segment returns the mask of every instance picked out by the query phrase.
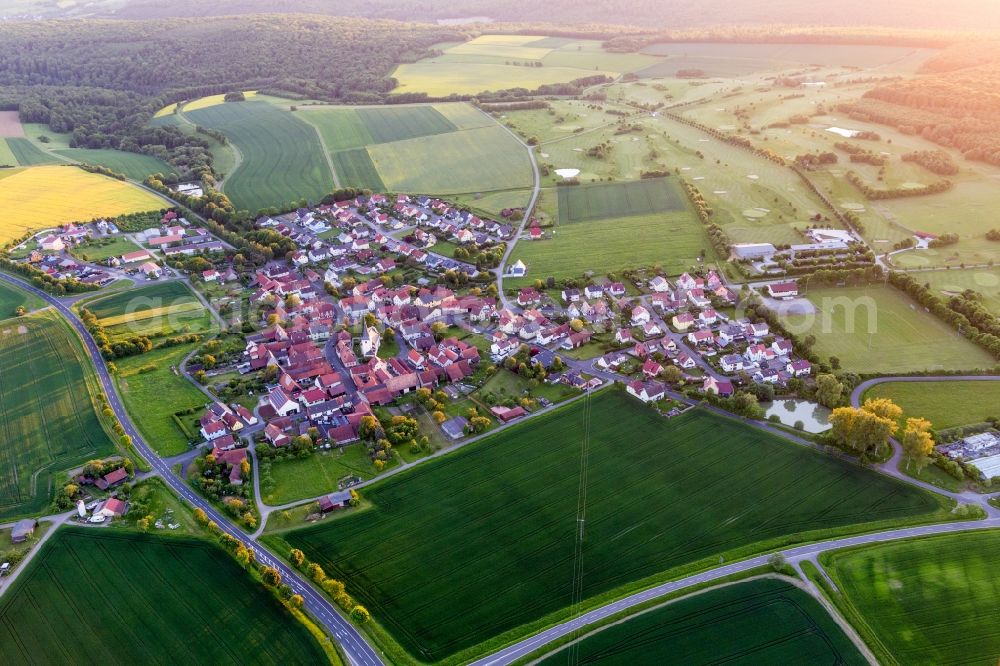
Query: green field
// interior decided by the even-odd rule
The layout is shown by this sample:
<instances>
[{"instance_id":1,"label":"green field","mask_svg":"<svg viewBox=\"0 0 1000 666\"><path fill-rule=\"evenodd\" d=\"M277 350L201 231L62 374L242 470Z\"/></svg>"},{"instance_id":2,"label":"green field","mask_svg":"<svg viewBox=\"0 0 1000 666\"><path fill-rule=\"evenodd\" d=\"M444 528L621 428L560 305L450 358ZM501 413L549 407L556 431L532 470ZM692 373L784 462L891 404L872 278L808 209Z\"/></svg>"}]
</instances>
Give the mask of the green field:
<instances>
[{"instance_id":1,"label":"green field","mask_svg":"<svg viewBox=\"0 0 1000 666\"><path fill-rule=\"evenodd\" d=\"M44 302L40 299L12 286L9 286L5 283L0 283L0 320L15 316L15 312L18 307L24 307L29 310L44 306Z\"/></svg>"},{"instance_id":2,"label":"green field","mask_svg":"<svg viewBox=\"0 0 1000 666\"><path fill-rule=\"evenodd\" d=\"M686 211L646 215L565 225L557 227L553 238L539 241L521 241L515 248L513 260L521 260L528 266L528 278L510 281L511 286L533 283L535 279L553 276L557 278L579 278L587 271L594 271L598 276L628 268L661 266L668 274L678 275L702 264L698 261L699 253L704 249L709 257L713 257L713 250L703 226L692 213Z\"/></svg>"},{"instance_id":3,"label":"green field","mask_svg":"<svg viewBox=\"0 0 1000 666\"><path fill-rule=\"evenodd\" d=\"M9 147L5 138L0 138L0 166L9 167L14 167L18 166L17 159Z\"/></svg>"},{"instance_id":4,"label":"green field","mask_svg":"<svg viewBox=\"0 0 1000 666\"><path fill-rule=\"evenodd\" d=\"M142 249L125 235L119 235L110 237L94 238L70 249L72 255L84 261L93 262L102 262L112 257L119 257L123 254L136 251Z\"/></svg>"},{"instance_id":5,"label":"green field","mask_svg":"<svg viewBox=\"0 0 1000 666\"><path fill-rule=\"evenodd\" d=\"M274 485L273 491L262 490L263 500L269 505L279 505L315 497L338 490L338 481L348 476L356 476L366 480L372 478L378 474L363 444L359 443L345 447L343 454L338 450L316 452L308 458L273 462L270 475Z\"/></svg>"},{"instance_id":6,"label":"green field","mask_svg":"<svg viewBox=\"0 0 1000 666\"><path fill-rule=\"evenodd\" d=\"M444 46L442 54L412 63L399 65L392 75L400 84L394 92L425 92L433 96L446 96L452 94L469 94L520 87L533 90L544 84L563 83L598 74L615 77L622 73L643 68L659 61L658 57L634 53L613 53L605 51L599 41L566 39L526 35L482 35L470 41Z\"/></svg>"},{"instance_id":7,"label":"green field","mask_svg":"<svg viewBox=\"0 0 1000 666\"><path fill-rule=\"evenodd\" d=\"M117 173L123 174L132 180L141 181L150 175L156 173L167 175L174 172L173 168L161 160L150 155L112 150L73 149L57 150L56 153L79 162L103 166Z\"/></svg>"},{"instance_id":8,"label":"green field","mask_svg":"<svg viewBox=\"0 0 1000 666\"><path fill-rule=\"evenodd\" d=\"M988 417L1000 417L1000 382L980 381L947 381L943 382L890 382L877 385L865 392L865 398L887 397L903 408L903 418L920 417L930 420L936 429L942 429L985 422Z\"/></svg>"},{"instance_id":9,"label":"green field","mask_svg":"<svg viewBox=\"0 0 1000 666\"><path fill-rule=\"evenodd\" d=\"M344 150L331 154L331 159L338 177L343 185L370 189L374 192L380 192L386 189L377 169L367 149L363 148Z\"/></svg>"},{"instance_id":10,"label":"green field","mask_svg":"<svg viewBox=\"0 0 1000 666\"><path fill-rule=\"evenodd\" d=\"M248 101L239 103L224 103L183 113L193 123L224 132L242 155L242 163L226 178L223 189L238 208L252 211L271 206L286 206L291 202L304 198L315 202L333 190L333 177L314 128L291 113L265 101Z\"/></svg>"},{"instance_id":11,"label":"green field","mask_svg":"<svg viewBox=\"0 0 1000 666\"><path fill-rule=\"evenodd\" d=\"M540 663L544 666L560 666L568 662L582 664L628 664L636 666L660 666L667 655L683 655L683 663L691 665L729 663L756 664L867 664L866 660L825 609L810 595L785 581L772 579L756 579L707 591L640 614L584 638L577 644L546 656Z\"/></svg>"},{"instance_id":12,"label":"green field","mask_svg":"<svg viewBox=\"0 0 1000 666\"><path fill-rule=\"evenodd\" d=\"M87 659L106 664L167 663L180 659L217 664L259 663L263 664L326 663L326 655L309 632L222 549L203 540L64 527L48 542L0 603L0 661L7 663L76 663L85 654Z\"/></svg>"},{"instance_id":13,"label":"green field","mask_svg":"<svg viewBox=\"0 0 1000 666\"><path fill-rule=\"evenodd\" d=\"M800 336L813 335L816 339L813 350L822 357L837 356L846 370L885 373L930 370L950 370L992 367L995 363L989 354L960 335L940 320L922 311L905 295L891 287L817 288L808 290L808 300L818 309L815 314L788 315L783 318L790 331Z\"/></svg>"},{"instance_id":14,"label":"green field","mask_svg":"<svg viewBox=\"0 0 1000 666\"><path fill-rule=\"evenodd\" d=\"M494 126L375 145L368 148L371 159L387 188L392 191L443 195L455 193L484 192L532 187L532 174L529 158L525 149L503 128Z\"/></svg>"},{"instance_id":15,"label":"green field","mask_svg":"<svg viewBox=\"0 0 1000 666\"><path fill-rule=\"evenodd\" d=\"M438 660L508 630L566 608L572 603L576 564L582 572L582 600L684 564L717 564L719 553L750 552L819 536L858 531L863 523L923 519L941 506L934 496L825 455L790 444L738 422L699 409L667 421L620 391L609 391L522 424L431 463L424 464L365 489L362 495L373 507L323 525L287 533L286 540L347 584L349 589L406 649L423 661ZM586 487L586 534L579 563L574 560L579 523L580 466L584 432L589 434Z\"/></svg>"},{"instance_id":16,"label":"green field","mask_svg":"<svg viewBox=\"0 0 1000 666\"><path fill-rule=\"evenodd\" d=\"M189 353L199 347L199 343L157 348L148 353L116 360L118 370L117 381L126 409L149 444L161 455L168 456L185 452L188 448L188 438L175 422L173 415L181 411L206 405L208 398L185 378L174 370ZM165 335L187 332L209 333L215 330L215 324L205 308L185 309L199 303L185 284L178 282L166 282L138 289L124 291L84 303L101 320L132 315L135 320L106 327L110 337L120 336L160 334ZM158 313L172 306L181 306L181 312Z\"/></svg>"},{"instance_id":17,"label":"green field","mask_svg":"<svg viewBox=\"0 0 1000 666\"><path fill-rule=\"evenodd\" d=\"M64 321L51 311L0 322L0 428L0 520L23 514L41 512L52 499L55 473L115 451L114 446L101 424L91 397L98 387L90 363L79 341Z\"/></svg>"},{"instance_id":18,"label":"green field","mask_svg":"<svg viewBox=\"0 0 1000 666\"><path fill-rule=\"evenodd\" d=\"M9 149L16 159L18 164L22 166L32 166L42 164L48 164L60 162L59 158L55 157L39 148L29 138L8 138L6 141Z\"/></svg>"},{"instance_id":19,"label":"green field","mask_svg":"<svg viewBox=\"0 0 1000 666\"><path fill-rule=\"evenodd\" d=\"M922 284L927 283L941 298L948 298L970 288L982 295L982 304L992 313L996 316L1000 316L1000 269L981 269L957 269L945 271L931 271L919 273L913 276Z\"/></svg>"},{"instance_id":20,"label":"green field","mask_svg":"<svg viewBox=\"0 0 1000 666\"><path fill-rule=\"evenodd\" d=\"M1000 601L1000 582L995 573L996 552L1000 546L1000 530L921 538L823 555L821 560L843 594L837 600L848 618L875 650L883 664L995 664L1000 650L1000 631L993 619Z\"/></svg>"},{"instance_id":21,"label":"green field","mask_svg":"<svg viewBox=\"0 0 1000 666\"><path fill-rule=\"evenodd\" d=\"M573 223L683 210L686 206L684 195L676 181L663 179L648 179L631 182L562 187L558 189L558 199L559 221L561 225Z\"/></svg>"}]
</instances>

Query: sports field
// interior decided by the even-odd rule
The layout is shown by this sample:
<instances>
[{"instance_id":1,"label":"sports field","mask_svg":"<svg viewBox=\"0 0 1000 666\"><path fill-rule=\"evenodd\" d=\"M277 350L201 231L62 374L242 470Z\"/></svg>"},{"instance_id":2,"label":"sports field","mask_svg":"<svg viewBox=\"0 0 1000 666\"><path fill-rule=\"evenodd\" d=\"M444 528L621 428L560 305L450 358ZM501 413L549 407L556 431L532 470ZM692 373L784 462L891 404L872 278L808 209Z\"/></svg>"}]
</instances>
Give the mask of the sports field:
<instances>
[{"instance_id":1,"label":"sports field","mask_svg":"<svg viewBox=\"0 0 1000 666\"><path fill-rule=\"evenodd\" d=\"M904 294L890 287L809 288L808 299L816 308L816 314L784 316L784 320L790 331L800 336L813 335L816 339L813 350L822 357L837 356L846 370L887 373L932 370L970 369L994 366L994 361L987 352L967 340L938 319L923 311Z\"/></svg>"},{"instance_id":2,"label":"sports field","mask_svg":"<svg viewBox=\"0 0 1000 666\"><path fill-rule=\"evenodd\" d=\"M797 542L807 537L854 531L857 524L922 517L938 509L938 500L928 493L781 440L732 420L699 409L667 421L622 392L609 391L508 429L484 441L371 486L363 494L373 507L330 523L287 533L286 540L341 580L404 647L421 660L434 661L572 604L577 584L582 600L677 566L701 560L717 563L720 552L760 550L748 544ZM581 551L576 550L581 516L587 525ZM581 455L586 474L581 497Z\"/></svg>"},{"instance_id":3,"label":"sports field","mask_svg":"<svg viewBox=\"0 0 1000 666\"><path fill-rule=\"evenodd\" d=\"M284 206L304 198L315 202L334 189L332 173L314 128L291 113L263 101L217 104L192 110L195 103L187 104L183 115L192 122L225 133L241 154L242 162L226 179L223 186L224 191L238 208L253 211L272 206Z\"/></svg>"},{"instance_id":4,"label":"sports field","mask_svg":"<svg viewBox=\"0 0 1000 666\"><path fill-rule=\"evenodd\" d=\"M472 40L444 48L443 54L413 63L399 65L392 75L400 82L395 92L425 92L433 96L446 96L452 94L469 94L520 87L534 90L544 84L563 83L598 74L616 77L620 74L649 66L659 61L659 57L634 53L611 53L603 50L599 41L566 39L526 35L482 35Z\"/></svg>"},{"instance_id":5,"label":"sports field","mask_svg":"<svg viewBox=\"0 0 1000 666\"><path fill-rule=\"evenodd\" d=\"M79 162L103 166L116 173L123 174L132 180L141 181L150 175L157 173L166 175L174 172L173 168L161 160L149 155L112 150L69 149L55 151L60 155Z\"/></svg>"},{"instance_id":6,"label":"sports field","mask_svg":"<svg viewBox=\"0 0 1000 666\"><path fill-rule=\"evenodd\" d=\"M518 242L512 259L520 259L528 266L529 277L522 281L512 280L510 286L533 283L535 279L544 279L550 275L558 278L579 278L587 271L594 271L598 276L631 268L661 266L668 274L678 275L695 267L705 265L697 260L703 249L710 262L714 252L704 228L691 212L683 211L574 223L557 227L552 239Z\"/></svg>"},{"instance_id":7,"label":"sports field","mask_svg":"<svg viewBox=\"0 0 1000 666\"><path fill-rule=\"evenodd\" d=\"M0 661L7 663L73 663L85 654L88 660L106 664L166 663L188 660L217 664L319 664L328 661L313 637L280 603L220 548L203 540L78 528L63 528L50 540L0 602Z\"/></svg>"},{"instance_id":8,"label":"sports field","mask_svg":"<svg viewBox=\"0 0 1000 666\"><path fill-rule=\"evenodd\" d=\"M559 224L589 221L682 210L686 209L685 196L675 180L661 179L647 179L632 182L584 185L558 188Z\"/></svg>"},{"instance_id":9,"label":"sports field","mask_svg":"<svg viewBox=\"0 0 1000 666\"><path fill-rule=\"evenodd\" d=\"M659 666L671 655L683 655L683 662L690 665L730 663L757 664L818 664L863 665L868 663L844 632L813 597L788 582L772 579L757 579L705 592L635 616L619 624L615 624L545 657L540 663L544 666L561 666L568 661L579 664L628 664L638 666Z\"/></svg>"},{"instance_id":10,"label":"sports field","mask_svg":"<svg viewBox=\"0 0 1000 666\"><path fill-rule=\"evenodd\" d=\"M1000 531L990 530L910 540L824 555L821 560L841 591L838 604L867 640L877 642L876 655L889 664L994 664L1000 652L1000 629L994 620L1000 601L1000 580L996 575L996 554L1000 546Z\"/></svg>"},{"instance_id":11,"label":"sports field","mask_svg":"<svg viewBox=\"0 0 1000 666\"><path fill-rule=\"evenodd\" d=\"M0 210L4 211L0 225L0 242L20 236L27 231L64 223L159 209L165 205L163 200L133 185L100 175L92 174L72 166L46 166L22 169L0 178Z\"/></svg>"},{"instance_id":12,"label":"sports field","mask_svg":"<svg viewBox=\"0 0 1000 666\"><path fill-rule=\"evenodd\" d=\"M42 511L51 500L54 490L52 486L55 473L112 452L114 446L98 419L92 396L97 387L89 359L67 324L51 311L0 321L0 416L0 520L17 515Z\"/></svg>"},{"instance_id":13,"label":"sports field","mask_svg":"<svg viewBox=\"0 0 1000 666\"><path fill-rule=\"evenodd\" d=\"M941 429L984 422L988 417L1000 417L1000 382L980 381L947 381L943 382L893 382L876 385L865 393L865 398L888 397L903 409L903 418L920 417L930 420L936 429Z\"/></svg>"},{"instance_id":14,"label":"sports field","mask_svg":"<svg viewBox=\"0 0 1000 666\"><path fill-rule=\"evenodd\" d=\"M176 423L173 415L184 410L202 407L209 399L185 378L174 370L188 354L201 344L195 343L155 349L147 353L114 361L118 369L117 382L126 408L148 443L162 455L175 455L187 451L189 438ZM167 282L118 293L85 302L84 306L98 317L110 337L127 337L135 335L176 335L184 333L209 333L215 330L215 323L187 286L179 282Z\"/></svg>"}]
</instances>

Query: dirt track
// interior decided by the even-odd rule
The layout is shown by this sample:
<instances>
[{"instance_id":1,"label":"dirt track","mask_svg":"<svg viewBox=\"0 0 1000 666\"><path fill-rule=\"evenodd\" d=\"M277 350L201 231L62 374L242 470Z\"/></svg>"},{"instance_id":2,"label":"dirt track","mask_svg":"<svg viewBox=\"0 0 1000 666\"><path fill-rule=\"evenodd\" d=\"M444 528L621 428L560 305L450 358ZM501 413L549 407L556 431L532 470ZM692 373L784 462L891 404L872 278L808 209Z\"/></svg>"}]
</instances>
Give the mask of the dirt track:
<instances>
[{"instance_id":1,"label":"dirt track","mask_svg":"<svg viewBox=\"0 0 1000 666\"><path fill-rule=\"evenodd\" d=\"M17 111L0 111L0 138L16 138L25 136L24 129L19 120L19 116Z\"/></svg>"}]
</instances>

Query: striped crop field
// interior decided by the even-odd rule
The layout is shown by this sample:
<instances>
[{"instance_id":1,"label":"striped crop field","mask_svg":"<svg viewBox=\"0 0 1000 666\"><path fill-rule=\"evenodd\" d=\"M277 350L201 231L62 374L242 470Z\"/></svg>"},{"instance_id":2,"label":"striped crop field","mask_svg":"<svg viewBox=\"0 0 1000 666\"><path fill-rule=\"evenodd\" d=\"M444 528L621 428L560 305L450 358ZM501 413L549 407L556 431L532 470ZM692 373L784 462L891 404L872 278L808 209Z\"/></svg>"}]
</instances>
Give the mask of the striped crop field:
<instances>
[{"instance_id":1,"label":"striped crop field","mask_svg":"<svg viewBox=\"0 0 1000 666\"><path fill-rule=\"evenodd\" d=\"M0 178L0 210L4 211L0 219L0 242L18 237L26 232L69 222L88 221L100 217L112 217L128 213L158 210L166 206L162 199L131 184L69 166L41 166L17 170Z\"/></svg>"},{"instance_id":2,"label":"striped crop field","mask_svg":"<svg viewBox=\"0 0 1000 666\"><path fill-rule=\"evenodd\" d=\"M243 162L225 178L223 189L237 208L252 211L274 206L281 207L302 199L316 202L334 189L332 173L316 132L312 126L298 118L297 114L264 101L235 102L196 107L195 101L186 105L183 114L193 123L223 132L239 151Z\"/></svg>"},{"instance_id":3,"label":"striped crop field","mask_svg":"<svg viewBox=\"0 0 1000 666\"><path fill-rule=\"evenodd\" d=\"M666 655L683 655L683 663L692 666L726 663L761 664L830 664L863 666L868 663L825 609L810 595L786 581L761 578L704 592L634 616L623 622L609 626L573 645L552 653L540 662L542 666L563 666L572 653L571 664L628 664L632 666L658 666L664 663Z\"/></svg>"},{"instance_id":4,"label":"striped crop field","mask_svg":"<svg viewBox=\"0 0 1000 666\"><path fill-rule=\"evenodd\" d=\"M153 318L164 317L172 314L189 312L195 310L200 310L204 308L198 301L193 302L183 302L161 307L148 309L136 312L104 318L100 320L101 325L107 327L115 326L121 324L138 322Z\"/></svg>"},{"instance_id":5,"label":"striped crop field","mask_svg":"<svg viewBox=\"0 0 1000 666\"><path fill-rule=\"evenodd\" d=\"M62 319L52 312L43 312L29 316L0 321L0 418L0 520L17 515L43 511L53 496L54 474L114 451L114 446L100 423L92 398L98 387L90 362L76 336Z\"/></svg>"},{"instance_id":6,"label":"striped crop field","mask_svg":"<svg viewBox=\"0 0 1000 666\"><path fill-rule=\"evenodd\" d=\"M461 659L480 653L479 643L552 614L564 618L573 604L676 568L717 565L721 553L728 559L793 542L942 517L941 500L930 493L783 440L740 422L697 409L667 421L620 390L610 390L518 425L447 456L376 483L362 493L372 507L326 523L283 534L283 539L346 584L348 589L416 660L432 662L463 652Z\"/></svg>"},{"instance_id":7,"label":"striped crop field","mask_svg":"<svg viewBox=\"0 0 1000 666\"><path fill-rule=\"evenodd\" d=\"M195 663L228 664L328 664L325 653L306 628L218 546L204 540L150 535L103 529L63 528L47 543L0 602L0 662L10 664L78 663L83 655L92 663L111 664Z\"/></svg>"},{"instance_id":8,"label":"striped crop field","mask_svg":"<svg viewBox=\"0 0 1000 666\"><path fill-rule=\"evenodd\" d=\"M574 186L558 188L559 223L564 224L660 213L685 210L687 206L684 195L677 181L666 179L645 179L631 182Z\"/></svg>"},{"instance_id":9,"label":"striped crop field","mask_svg":"<svg viewBox=\"0 0 1000 666\"><path fill-rule=\"evenodd\" d=\"M996 574L996 554L1000 548L1000 530L984 530L883 544L824 555L822 561L840 590L838 606L872 646L882 664L995 664L1000 653L1000 628L996 621L1000 598L1000 581Z\"/></svg>"}]
</instances>

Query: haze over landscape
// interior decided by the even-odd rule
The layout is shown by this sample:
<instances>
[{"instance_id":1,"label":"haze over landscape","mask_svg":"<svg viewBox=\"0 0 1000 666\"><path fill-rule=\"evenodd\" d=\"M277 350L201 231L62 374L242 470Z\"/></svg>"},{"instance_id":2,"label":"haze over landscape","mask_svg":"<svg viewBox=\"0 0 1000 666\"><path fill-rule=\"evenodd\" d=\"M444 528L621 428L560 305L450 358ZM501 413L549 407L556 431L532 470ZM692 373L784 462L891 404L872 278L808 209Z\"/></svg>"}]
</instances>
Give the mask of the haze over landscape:
<instances>
[{"instance_id":1,"label":"haze over landscape","mask_svg":"<svg viewBox=\"0 0 1000 666\"><path fill-rule=\"evenodd\" d=\"M1000 660L994 555L1000 542L1000 51L1000 5L989 0L844 2L596 1L291 0L280 5L253 0L0 0L0 660L4 663L162 662L356 665L658 664L992 664Z\"/></svg>"}]
</instances>

